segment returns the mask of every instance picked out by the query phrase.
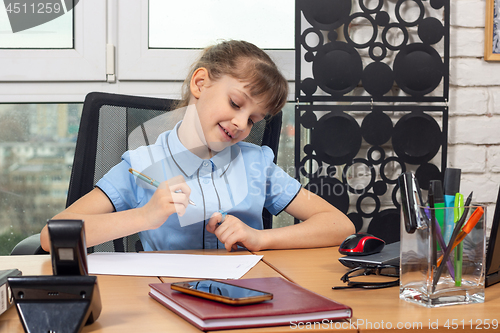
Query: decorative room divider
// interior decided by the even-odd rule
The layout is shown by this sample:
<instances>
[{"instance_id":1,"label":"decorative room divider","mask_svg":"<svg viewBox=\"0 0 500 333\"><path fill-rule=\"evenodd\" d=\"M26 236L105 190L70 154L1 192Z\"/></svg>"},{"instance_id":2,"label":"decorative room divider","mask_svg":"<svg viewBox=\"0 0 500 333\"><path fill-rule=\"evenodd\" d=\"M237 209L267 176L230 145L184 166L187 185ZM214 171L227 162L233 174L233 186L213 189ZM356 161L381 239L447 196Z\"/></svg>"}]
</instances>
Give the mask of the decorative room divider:
<instances>
[{"instance_id":1,"label":"decorative room divider","mask_svg":"<svg viewBox=\"0 0 500 333\"><path fill-rule=\"evenodd\" d=\"M402 171L414 171L423 190L428 189L429 180L441 179L447 163L449 68L449 0L314 0L296 0L296 65L295 160L296 176L306 188L319 195L348 215L358 230L366 231L383 239L388 243L399 240L399 196L397 178Z\"/></svg>"}]
</instances>

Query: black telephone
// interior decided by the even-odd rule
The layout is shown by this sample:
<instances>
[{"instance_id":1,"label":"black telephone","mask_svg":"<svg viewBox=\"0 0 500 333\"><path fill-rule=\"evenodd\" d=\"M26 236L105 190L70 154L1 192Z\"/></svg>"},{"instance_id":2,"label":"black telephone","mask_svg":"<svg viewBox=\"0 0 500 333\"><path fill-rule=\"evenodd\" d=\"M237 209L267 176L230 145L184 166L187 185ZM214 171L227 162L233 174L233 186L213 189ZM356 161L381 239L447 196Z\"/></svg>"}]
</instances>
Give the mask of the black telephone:
<instances>
[{"instance_id":1,"label":"black telephone","mask_svg":"<svg viewBox=\"0 0 500 333\"><path fill-rule=\"evenodd\" d=\"M53 276L21 276L9 278L8 281L20 319L26 332L67 332L76 333L80 332L84 325L93 323L99 316L102 308L96 276L89 276L87 266L87 253L85 240L84 223L80 220L48 220L48 229L51 242L51 253Z\"/></svg>"}]
</instances>

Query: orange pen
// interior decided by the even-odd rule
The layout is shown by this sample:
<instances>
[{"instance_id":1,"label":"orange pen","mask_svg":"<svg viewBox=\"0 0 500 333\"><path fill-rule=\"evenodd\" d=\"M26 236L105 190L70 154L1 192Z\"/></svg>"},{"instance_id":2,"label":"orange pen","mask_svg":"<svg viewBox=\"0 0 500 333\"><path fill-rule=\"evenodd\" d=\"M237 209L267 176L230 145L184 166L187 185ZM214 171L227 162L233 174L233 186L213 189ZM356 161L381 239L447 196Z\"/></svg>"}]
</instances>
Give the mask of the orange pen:
<instances>
[{"instance_id":1,"label":"orange pen","mask_svg":"<svg viewBox=\"0 0 500 333\"><path fill-rule=\"evenodd\" d=\"M476 225L484 213L484 211L482 207L478 207L472 214L466 224L462 229L456 239L452 246L452 250L459 244L463 241L465 237L469 234ZM443 259L443 255L442 255L438 258L437 263L437 267L439 267Z\"/></svg>"}]
</instances>

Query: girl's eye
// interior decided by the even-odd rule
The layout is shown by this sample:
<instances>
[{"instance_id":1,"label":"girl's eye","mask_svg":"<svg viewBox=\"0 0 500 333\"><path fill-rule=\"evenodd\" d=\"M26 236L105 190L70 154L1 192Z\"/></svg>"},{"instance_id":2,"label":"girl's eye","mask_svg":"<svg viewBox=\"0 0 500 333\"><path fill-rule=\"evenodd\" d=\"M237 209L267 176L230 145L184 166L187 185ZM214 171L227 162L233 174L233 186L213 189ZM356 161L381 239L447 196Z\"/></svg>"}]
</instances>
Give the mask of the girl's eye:
<instances>
[{"instance_id":1,"label":"girl's eye","mask_svg":"<svg viewBox=\"0 0 500 333\"><path fill-rule=\"evenodd\" d=\"M239 105L237 105L234 101L230 99L230 105L234 108L238 109L240 108Z\"/></svg>"}]
</instances>

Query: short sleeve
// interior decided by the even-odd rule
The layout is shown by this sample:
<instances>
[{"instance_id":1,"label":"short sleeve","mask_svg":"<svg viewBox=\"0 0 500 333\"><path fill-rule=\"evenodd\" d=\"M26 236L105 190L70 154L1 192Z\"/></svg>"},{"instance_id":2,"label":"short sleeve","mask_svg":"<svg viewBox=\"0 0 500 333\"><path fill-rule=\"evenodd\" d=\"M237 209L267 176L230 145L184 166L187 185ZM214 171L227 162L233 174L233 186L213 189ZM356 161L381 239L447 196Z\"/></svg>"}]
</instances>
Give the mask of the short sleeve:
<instances>
[{"instance_id":1,"label":"short sleeve","mask_svg":"<svg viewBox=\"0 0 500 333\"><path fill-rule=\"evenodd\" d=\"M274 155L271 149L267 146L263 146L262 151L264 162L266 166L266 197L264 206L268 211L274 215L278 214L289 205L292 200L296 197L301 188L300 183L295 179L289 175L282 169L273 162Z\"/></svg>"},{"instance_id":2,"label":"short sleeve","mask_svg":"<svg viewBox=\"0 0 500 333\"><path fill-rule=\"evenodd\" d=\"M129 171L130 166L129 159L129 152L127 152L122 155L122 161L105 174L97 183L96 186L100 188L109 198L117 211L122 211L141 206L141 202L144 197L144 189L140 186L138 186L137 181L133 175Z\"/></svg>"}]
</instances>

